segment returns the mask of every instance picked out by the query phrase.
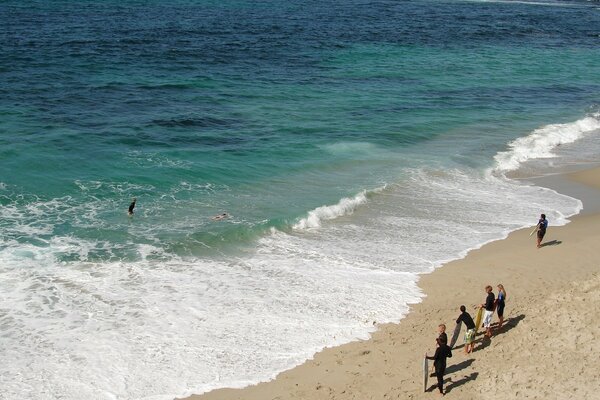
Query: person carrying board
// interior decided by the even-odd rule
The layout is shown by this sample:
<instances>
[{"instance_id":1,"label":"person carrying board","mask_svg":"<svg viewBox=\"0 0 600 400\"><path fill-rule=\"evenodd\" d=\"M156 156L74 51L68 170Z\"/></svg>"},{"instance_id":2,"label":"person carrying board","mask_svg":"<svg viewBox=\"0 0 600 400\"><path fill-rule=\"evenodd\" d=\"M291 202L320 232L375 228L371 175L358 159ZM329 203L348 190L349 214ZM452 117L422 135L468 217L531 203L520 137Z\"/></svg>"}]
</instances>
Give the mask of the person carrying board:
<instances>
[{"instance_id":1,"label":"person carrying board","mask_svg":"<svg viewBox=\"0 0 600 400\"><path fill-rule=\"evenodd\" d=\"M461 313L456 321L457 324L464 323L466 327L466 331L464 337L465 345L464 349L466 355L473 351L475 335L476 335L476 327L472 317L467 311L466 313L466 307L462 304L460 308Z\"/></svg>"},{"instance_id":2,"label":"person carrying board","mask_svg":"<svg viewBox=\"0 0 600 400\"><path fill-rule=\"evenodd\" d=\"M538 248L542 247L541 243L546 233L546 230L548 226L548 221L545 214L541 214L540 218L537 225L537 248Z\"/></svg>"},{"instance_id":3,"label":"person carrying board","mask_svg":"<svg viewBox=\"0 0 600 400\"><path fill-rule=\"evenodd\" d=\"M489 285L484 288L487 294L485 303L481 304L480 308L481 307L485 309L484 314L483 325L486 330L485 336L491 338L492 334L491 327L492 318L495 308L495 296L492 290L494 289Z\"/></svg>"},{"instance_id":4,"label":"person carrying board","mask_svg":"<svg viewBox=\"0 0 600 400\"><path fill-rule=\"evenodd\" d=\"M426 352L425 358L430 360L434 360L434 366L438 384L437 385L439 391L442 396L444 395L443 384L443 377L445 372L446 366L446 359L452 357L451 349L450 349L443 337L436 339L437 347L434 356L429 357Z\"/></svg>"}]
</instances>

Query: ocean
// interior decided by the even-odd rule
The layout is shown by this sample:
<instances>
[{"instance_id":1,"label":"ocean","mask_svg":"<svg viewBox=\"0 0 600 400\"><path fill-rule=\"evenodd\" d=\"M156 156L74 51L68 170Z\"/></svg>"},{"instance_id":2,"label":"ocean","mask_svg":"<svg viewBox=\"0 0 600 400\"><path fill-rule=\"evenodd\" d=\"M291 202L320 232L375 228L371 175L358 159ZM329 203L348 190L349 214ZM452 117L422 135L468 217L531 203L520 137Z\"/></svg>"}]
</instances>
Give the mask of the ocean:
<instances>
[{"instance_id":1,"label":"ocean","mask_svg":"<svg viewBox=\"0 0 600 400\"><path fill-rule=\"evenodd\" d=\"M222 387L239 387L269 379L327 347L370 336L378 323L399 321L424 295L417 285L419 276L517 229L534 225L545 211L552 226L564 224L582 209L582 201L512 177L545 175L563 166L598 161L600 154L600 3L584 1L302 1L188 0L56 1L8 0L0 3L0 378L0 399L168 399ZM126 215L132 197L138 198L134 216ZM229 216L219 222L211 218L223 212Z\"/></svg>"}]
</instances>

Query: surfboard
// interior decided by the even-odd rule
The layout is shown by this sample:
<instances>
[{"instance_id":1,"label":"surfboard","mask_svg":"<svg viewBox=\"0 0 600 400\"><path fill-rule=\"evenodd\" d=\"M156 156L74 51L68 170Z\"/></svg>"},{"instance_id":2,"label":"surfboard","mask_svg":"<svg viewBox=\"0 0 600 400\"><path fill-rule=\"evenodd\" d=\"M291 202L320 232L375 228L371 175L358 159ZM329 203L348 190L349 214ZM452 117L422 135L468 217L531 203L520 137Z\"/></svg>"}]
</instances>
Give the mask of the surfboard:
<instances>
[{"instance_id":1,"label":"surfboard","mask_svg":"<svg viewBox=\"0 0 600 400\"><path fill-rule=\"evenodd\" d=\"M423 365L423 391L426 392L427 390L428 374L429 376L428 359L426 358L424 358Z\"/></svg>"},{"instance_id":2,"label":"surfboard","mask_svg":"<svg viewBox=\"0 0 600 400\"><path fill-rule=\"evenodd\" d=\"M452 336L450 343L449 342L449 347L452 349L455 345L458 339L460 332L462 323L457 323Z\"/></svg>"},{"instance_id":3,"label":"surfboard","mask_svg":"<svg viewBox=\"0 0 600 400\"><path fill-rule=\"evenodd\" d=\"M532 236L537 230L539 226L539 224L535 226L535 227L531 232L529 236Z\"/></svg>"},{"instance_id":4,"label":"surfboard","mask_svg":"<svg viewBox=\"0 0 600 400\"><path fill-rule=\"evenodd\" d=\"M477 333L481 325L483 314L483 307L480 307L477 313L475 321L475 332Z\"/></svg>"}]
</instances>

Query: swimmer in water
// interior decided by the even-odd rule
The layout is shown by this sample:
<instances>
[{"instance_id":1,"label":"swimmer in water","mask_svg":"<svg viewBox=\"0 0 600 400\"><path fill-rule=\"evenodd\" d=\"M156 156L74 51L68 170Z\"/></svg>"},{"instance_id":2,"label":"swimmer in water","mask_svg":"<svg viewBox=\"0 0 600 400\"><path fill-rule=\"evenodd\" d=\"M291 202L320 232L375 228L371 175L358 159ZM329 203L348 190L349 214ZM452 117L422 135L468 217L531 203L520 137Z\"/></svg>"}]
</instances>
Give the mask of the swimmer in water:
<instances>
[{"instance_id":1,"label":"swimmer in water","mask_svg":"<svg viewBox=\"0 0 600 400\"><path fill-rule=\"evenodd\" d=\"M217 215L211 218L212 220L216 220L216 221L225 219L225 218L229 217L229 214L225 213L223 213L218 215Z\"/></svg>"},{"instance_id":2,"label":"swimmer in water","mask_svg":"<svg viewBox=\"0 0 600 400\"><path fill-rule=\"evenodd\" d=\"M136 199L135 196L132 200L131 204L130 204L128 209L128 213L130 216L133 215L135 206L136 204Z\"/></svg>"}]
</instances>

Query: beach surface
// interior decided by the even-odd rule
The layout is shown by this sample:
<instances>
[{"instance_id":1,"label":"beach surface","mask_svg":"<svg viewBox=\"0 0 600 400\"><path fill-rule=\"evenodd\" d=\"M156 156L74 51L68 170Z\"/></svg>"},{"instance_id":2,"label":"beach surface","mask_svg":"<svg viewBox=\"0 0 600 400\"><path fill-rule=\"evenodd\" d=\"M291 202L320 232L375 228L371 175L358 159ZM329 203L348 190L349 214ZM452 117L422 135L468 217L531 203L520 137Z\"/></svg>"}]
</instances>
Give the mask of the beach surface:
<instances>
[{"instance_id":1,"label":"beach surface","mask_svg":"<svg viewBox=\"0 0 600 400\"><path fill-rule=\"evenodd\" d=\"M222 389L187 398L191 400L274 399L421 399L437 397L436 378L430 376L427 392L423 392L422 360L425 353L434 354L438 323L445 323L450 337L462 304L474 316L475 306L485 301L484 287L489 284L497 295L497 285L502 283L507 291L504 327L494 330L491 340L484 338L482 328L478 332L474 352L466 356L462 345L464 326L447 368L445 386L448 397L463 399L486 399L496 397L508 399L547 399L592 398L600 391L600 373L592 365L600 356L600 349L598 345L600 318L596 310L600 308L600 266L596 248L600 240L600 213L586 213L572 218L568 225L554 228L551 221L542 248L537 249L530 228L514 232L504 240L493 242L471 252L463 259L448 263L434 272L421 277L419 285L427 296L421 303L413 305L409 314L398 324L382 324L370 339L324 350L302 365L281 373L272 381L240 389ZM600 196L600 167L563 175L568 179L587 185L592 196L582 199L584 208Z\"/></svg>"}]
</instances>

